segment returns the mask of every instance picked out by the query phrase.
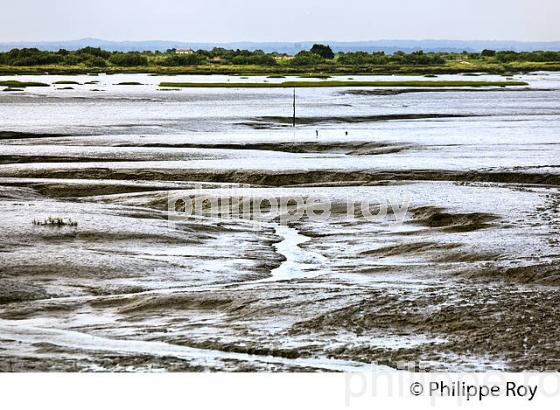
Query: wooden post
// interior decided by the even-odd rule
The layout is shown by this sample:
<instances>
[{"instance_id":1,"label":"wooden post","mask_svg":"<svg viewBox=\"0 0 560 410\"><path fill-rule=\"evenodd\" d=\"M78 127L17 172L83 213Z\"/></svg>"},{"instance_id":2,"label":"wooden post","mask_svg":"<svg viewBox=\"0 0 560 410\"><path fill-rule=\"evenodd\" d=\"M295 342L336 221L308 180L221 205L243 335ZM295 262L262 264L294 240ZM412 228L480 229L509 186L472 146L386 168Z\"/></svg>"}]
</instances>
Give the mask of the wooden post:
<instances>
[{"instance_id":1,"label":"wooden post","mask_svg":"<svg viewBox=\"0 0 560 410\"><path fill-rule=\"evenodd\" d=\"M296 125L296 90L294 87L293 94L293 127L297 126Z\"/></svg>"}]
</instances>

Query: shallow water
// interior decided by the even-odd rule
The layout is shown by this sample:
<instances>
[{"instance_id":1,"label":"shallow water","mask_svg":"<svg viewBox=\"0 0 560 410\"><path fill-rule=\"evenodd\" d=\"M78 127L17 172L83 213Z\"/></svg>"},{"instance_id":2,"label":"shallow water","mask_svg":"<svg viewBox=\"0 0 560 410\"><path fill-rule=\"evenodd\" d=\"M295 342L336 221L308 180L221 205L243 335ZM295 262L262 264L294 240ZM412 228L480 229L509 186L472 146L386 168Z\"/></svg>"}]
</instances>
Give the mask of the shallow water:
<instances>
[{"instance_id":1,"label":"shallow water","mask_svg":"<svg viewBox=\"0 0 560 410\"><path fill-rule=\"evenodd\" d=\"M81 83L67 91L56 85L0 95L0 334L1 370L164 371L238 370L275 371L347 371L378 363L375 369L396 368L399 362L420 362L432 370L558 370L556 346L560 330L555 324L560 300L558 266L560 139L560 73L513 76L530 86L485 90L421 90L393 95L355 93L356 89L297 89L298 125L294 130L281 120L291 115L292 89L191 89L159 91L161 81L270 82L291 80L221 76L166 76L133 75L0 77L4 80L54 82L67 79ZM226 217L211 209L197 217L174 212L168 200L189 197L230 198L306 199L262 222L253 208L246 219ZM78 227L33 226L50 215L78 220ZM329 204L330 215L320 220L309 217L310 197ZM371 76L359 80L430 80L423 77ZM287 212L305 211L305 216L281 223ZM434 80L472 79L464 76L442 75ZM366 216L383 208L388 212L377 219ZM504 77L483 75L474 79L498 81ZM124 80L141 82L140 86L116 85Z\"/></svg>"}]
</instances>

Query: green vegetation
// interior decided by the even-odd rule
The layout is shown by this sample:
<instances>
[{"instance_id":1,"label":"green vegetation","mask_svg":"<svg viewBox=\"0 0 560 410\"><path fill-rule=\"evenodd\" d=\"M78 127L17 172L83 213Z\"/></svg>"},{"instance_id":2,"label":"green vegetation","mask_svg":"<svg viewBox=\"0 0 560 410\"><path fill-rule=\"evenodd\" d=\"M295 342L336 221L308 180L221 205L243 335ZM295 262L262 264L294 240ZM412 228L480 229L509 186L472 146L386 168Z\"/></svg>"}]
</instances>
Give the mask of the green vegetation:
<instances>
[{"instance_id":1,"label":"green vegetation","mask_svg":"<svg viewBox=\"0 0 560 410\"><path fill-rule=\"evenodd\" d=\"M500 86L520 86L529 85L525 82L517 81L415 81L287 81L280 83L233 83L229 82L215 83L196 83L166 82L160 83L160 87L187 88L300 88L307 87L311 88L324 87L381 87L388 86L393 87L397 86L408 87L458 87L462 86L467 87Z\"/></svg>"},{"instance_id":2,"label":"green vegetation","mask_svg":"<svg viewBox=\"0 0 560 410\"><path fill-rule=\"evenodd\" d=\"M130 81L132 82L121 82L115 85L121 85L132 86L143 85L142 83L138 82Z\"/></svg>"},{"instance_id":3,"label":"green vegetation","mask_svg":"<svg viewBox=\"0 0 560 410\"><path fill-rule=\"evenodd\" d=\"M70 218L67 220L61 217L52 217L50 215L47 219L42 221L33 219L33 225L40 226L47 226L60 227L64 226L77 227L78 225L77 221L75 221Z\"/></svg>"},{"instance_id":4,"label":"green vegetation","mask_svg":"<svg viewBox=\"0 0 560 410\"><path fill-rule=\"evenodd\" d=\"M47 73L81 74L143 72L165 74L216 74L269 75L280 76L284 75L383 74L402 74L479 73L483 72L499 74L544 70L560 70L560 52L550 51L521 52L485 50L480 53L459 53L414 51L410 53L400 52L389 54L382 52L360 52L336 53L327 45L316 44L308 51L301 51L295 56L279 53L266 53L261 50L229 50L218 48L181 54L172 49L162 52L111 52L89 46L75 51L61 50L54 52L41 51L35 48L16 49L0 54L0 74L40 74Z\"/></svg>"},{"instance_id":5,"label":"green vegetation","mask_svg":"<svg viewBox=\"0 0 560 410\"><path fill-rule=\"evenodd\" d=\"M144 67L148 65L148 58L140 53L114 53L109 59L110 63L116 66L127 67Z\"/></svg>"},{"instance_id":6,"label":"green vegetation","mask_svg":"<svg viewBox=\"0 0 560 410\"><path fill-rule=\"evenodd\" d=\"M310 53L318 55L323 58L326 59L334 59L335 55L330 46L326 45L318 44L314 44L310 50Z\"/></svg>"},{"instance_id":7,"label":"green vegetation","mask_svg":"<svg viewBox=\"0 0 560 410\"><path fill-rule=\"evenodd\" d=\"M300 51L294 58L290 60L289 64L296 67L307 66L314 66L323 64L327 64L327 60L316 54L306 51Z\"/></svg>"},{"instance_id":8,"label":"green vegetation","mask_svg":"<svg viewBox=\"0 0 560 410\"><path fill-rule=\"evenodd\" d=\"M326 79L331 78L331 76L327 74L307 74L303 75L300 75L297 77L302 78L311 78L322 79Z\"/></svg>"},{"instance_id":9,"label":"green vegetation","mask_svg":"<svg viewBox=\"0 0 560 410\"><path fill-rule=\"evenodd\" d=\"M12 87L12 88L33 87L49 87L50 85L45 83L37 82L24 82L13 80L10 80L6 81L0 81L0 86Z\"/></svg>"},{"instance_id":10,"label":"green vegetation","mask_svg":"<svg viewBox=\"0 0 560 410\"><path fill-rule=\"evenodd\" d=\"M194 54L180 55L182 54L172 54L167 57L160 63L165 66L175 67L184 66L193 66L203 64L205 60L201 56Z\"/></svg>"},{"instance_id":11,"label":"green vegetation","mask_svg":"<svg viewBox=\"0 0 560 410\"><path fill-rule=\"evenodd\" d=\"M65 80L60 80L62 81L57 81L52 84L61 85L80 85L80 83L75 81Z\"/></svg>"}]
</instances>

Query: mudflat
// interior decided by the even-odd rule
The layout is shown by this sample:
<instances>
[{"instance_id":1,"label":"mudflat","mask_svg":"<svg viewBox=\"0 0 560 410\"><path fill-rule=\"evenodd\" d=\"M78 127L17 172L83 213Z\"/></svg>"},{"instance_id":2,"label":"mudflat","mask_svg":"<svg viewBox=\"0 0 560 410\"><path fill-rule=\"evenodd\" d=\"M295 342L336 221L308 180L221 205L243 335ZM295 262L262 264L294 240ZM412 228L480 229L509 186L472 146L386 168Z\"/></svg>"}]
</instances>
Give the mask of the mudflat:
<instances>
[{"instance_id":1,"label":"mudflat","mask_svg":"<svg viewBox=\"0 0 560 410\"><path fill-rule=\"evenodd\" d=\"M448 87L425 87L425 77L369 76L363 82L422 81L422 87L303 87L296 91L296 127L292 128L293 90L281 87L203 87L208 83L239 82L238 77L134 74L98 75L93 85L86 75L72 76L72 89L62 89L69 79L63 76L17 76L20 82L48 84L0 94L0 371L339 371L396 368L403 362L413 362L423 369L442 371L557 371L560 329L555 323L560 311L559 235L560 231L560 108L560 74L543 72L528 76L515 74L512 86L496 88L500 76L480 75L476 79L490 84L476 88L456 83L462 76L439 75ZM160 84L168 82L203 85L161 91ZM189 202L203 197L201 213L188 213ZM231 204L250 203L242 216L232 212ZM317 204L327 205L328 217L316 217ZM215 209L218 200L230 204L230 208ZM267 82L296 81L288 77ZM344 75L331 81L350 81ZM247 82L265 81L255 76Z\"/></svg>"}]
</instances>

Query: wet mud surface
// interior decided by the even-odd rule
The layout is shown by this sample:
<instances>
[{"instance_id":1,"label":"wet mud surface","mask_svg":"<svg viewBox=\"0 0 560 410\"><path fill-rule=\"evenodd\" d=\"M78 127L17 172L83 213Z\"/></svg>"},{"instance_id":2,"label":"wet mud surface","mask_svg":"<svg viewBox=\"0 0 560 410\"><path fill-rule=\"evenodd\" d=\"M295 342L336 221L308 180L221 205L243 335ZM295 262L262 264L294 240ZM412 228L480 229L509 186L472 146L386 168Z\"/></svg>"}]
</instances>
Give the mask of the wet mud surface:
<instances>
[{"instance_id":1,"label":"wet mud surface","mask_svg":"<svg viewBox=\"0 0 560 410\"><path fill-rule=\"evenodd\" d=\"M278 127L289 119L292 90L183 90L157 93L159 78L135 75L99 80L102 97L81 85L62 97L52 89L3 94L0 103L0 371L131 372L174 371L254 371L299 372L407 369L446 371L559 371L560 310L560 154L558 100L560 77L545 73L525 78L532 86L510 90L449 90L425 93L421 90L302 90L299 98L301 121L295 130ZM241 217L230 208L213 209L209 204L218 199L233 204L239 198L261 201ZM51 216L75 220L78 226L33 224ZM204 198L202 214L188 214L186 204L193 198ZM328 204L328 218L313 218L314 200ZM131 79L147 85L124 89L110 85ZM287 209L273 210L272 202L285 203Z\"/></svg>"}]
</instances>

